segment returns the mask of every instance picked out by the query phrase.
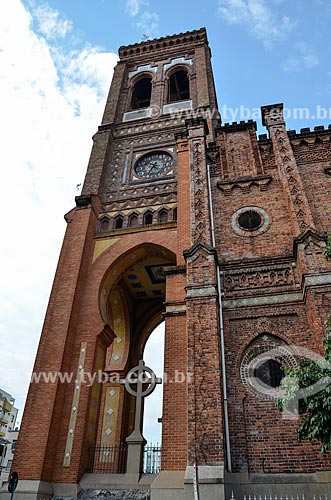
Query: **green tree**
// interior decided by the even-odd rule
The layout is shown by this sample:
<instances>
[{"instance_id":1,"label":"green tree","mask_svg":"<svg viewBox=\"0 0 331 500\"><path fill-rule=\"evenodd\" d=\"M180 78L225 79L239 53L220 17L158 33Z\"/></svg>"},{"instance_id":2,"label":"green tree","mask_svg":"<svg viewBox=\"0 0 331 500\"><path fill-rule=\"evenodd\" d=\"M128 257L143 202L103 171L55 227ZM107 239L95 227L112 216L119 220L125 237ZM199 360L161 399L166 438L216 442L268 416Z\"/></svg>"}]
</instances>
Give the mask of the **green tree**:
<instances>
[{"instance_id":1,"label":"green tree","mask_svg":"<svg viewBox=\"0 0 331 500\"><path fill-rule=\"evenodd\" d=\"M289 369L285 368L285 376L281 383L282 396L277 400L277 405L282 411L287 410L292 411L297 410L301 416L300 422L296 430L299 442L305 439L316 440L322 444L321 451L324 453L331 449L331 314L330 312L326 321L325 320L326 335L323 342L325 350L324 355L321 359L300 359L297 369ZM331 260L331 238L329 238L325 252L325 256L327 260Z\"/></svg>"}]
</instances>

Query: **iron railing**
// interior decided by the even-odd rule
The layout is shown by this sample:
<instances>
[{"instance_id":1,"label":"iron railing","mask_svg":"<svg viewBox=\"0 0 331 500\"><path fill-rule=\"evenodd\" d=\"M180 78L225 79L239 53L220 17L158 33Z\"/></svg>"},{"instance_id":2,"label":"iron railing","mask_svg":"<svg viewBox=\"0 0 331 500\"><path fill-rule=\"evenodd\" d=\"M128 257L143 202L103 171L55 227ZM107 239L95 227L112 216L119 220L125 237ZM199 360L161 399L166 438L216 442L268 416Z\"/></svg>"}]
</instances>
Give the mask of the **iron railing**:
<instances>
[{"instance_id":1,"label":"iron railing","mask_svg":"<svg viewBox=\"0 0 331 500\"><path fill-rule=\"evenodd\" d=\"M128 448L127 443L116 446L94 446L89 448L88 453L88 464L86 472L90 473L105 474L117 474L125 473L126 471ZM161 458L161 447L158 445L149 444L144 447L143 462L143 468L142 472L146 474L157 474L160 472Z\"/></svg>"},{"instance_id":2,"label":"iron railing","mask_svg":"<svg viewBox=\"0 0 331 500\"><path fill-rule=\"evenodd\" d=\"M161 464L161 448L158 444L156 445L149 444L144 447L143 473L148 474L157 474L160 472Z\"/></svg>"},{"instance_id":3,"label":"iron railing","mask_svg":"<svg viewBox=\"0 0 331 500\"><path fill-rule=\"evenodd\" d=\"M312 494L308 495L304 493L298 494L283 493L281 494L244 494L235 496L233 490L231 496L229 500L240 500L238 499L247 500L329 500L328 494Z\"/></svg>"},{"instance_id":4,"label":"iron railing","mask_svg":"<svg viewBox=\"0 0 331 500\"><path fill-rule=\"evenodd\" d=\"M89 448L88 457L88 466L86 472L93 473L113 473L113 474L126 472L127 455L127 444L122 444L118 446L94 446Z\"/></svg>"}]
</instances>

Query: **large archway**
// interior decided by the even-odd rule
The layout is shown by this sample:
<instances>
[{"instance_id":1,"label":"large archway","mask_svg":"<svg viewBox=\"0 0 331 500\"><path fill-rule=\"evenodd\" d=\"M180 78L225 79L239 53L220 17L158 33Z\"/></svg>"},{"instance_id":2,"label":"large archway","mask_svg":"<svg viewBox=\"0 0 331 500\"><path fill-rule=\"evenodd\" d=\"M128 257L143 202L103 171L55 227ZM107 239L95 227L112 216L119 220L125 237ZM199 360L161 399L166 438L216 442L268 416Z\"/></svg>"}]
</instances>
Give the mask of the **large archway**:
<instances>
[{"instance_id":1,"label":"large archway","mask_svg":"<svg viewBox=\"0 0 331 500\"><path fill-rule=\"evenodd\" d=\"M109 376L109 383L104 384L99 417L98 445L102 447L116 447L121 445L132 432L134 428L136 398L129 394L120 382L132 368L136 366L143 357L145 346L151 334L162 321L165 310L165 296L166 282L163 271L164 267L176 265L176 259L174 253L159 245L148 243L135 247L118 258L108 270L101 285L99 297L100 311L105 323L112 329L116 336L115 340L107 351L105 366L105 371ZM163 367L154 369L161 378ZM159 413L156 420L162 416L160 407ZM160 348L163 352L163 341ZM148 435L149 442L153 437Z\"/></svg>"}]
</instances>

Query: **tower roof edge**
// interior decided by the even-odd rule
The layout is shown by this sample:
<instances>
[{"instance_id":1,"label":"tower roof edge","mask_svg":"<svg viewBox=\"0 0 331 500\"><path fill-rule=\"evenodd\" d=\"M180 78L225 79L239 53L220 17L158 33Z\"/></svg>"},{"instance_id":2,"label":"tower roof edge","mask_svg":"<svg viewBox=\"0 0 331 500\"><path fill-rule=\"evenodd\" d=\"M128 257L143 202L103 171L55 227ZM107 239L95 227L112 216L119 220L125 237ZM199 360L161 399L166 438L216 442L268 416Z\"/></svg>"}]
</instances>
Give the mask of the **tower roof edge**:
<instances>
[{"instance_id":1,"label":"tower roof edge","mask_svg":"<svg viewBox=\"0 0 331 500\"><path fill-rule=\"evenodd\" d=\"M208 45L208 41L206 29L207 28L203 27L199 29L171 35L159 38L143 41L142 42L120 47L119 50L119 56L121 60L129 58L134 55L155 52L162 49L170 47L177 47L181 45L196 45L199 43Z\"/></svg>"}]
</instances>

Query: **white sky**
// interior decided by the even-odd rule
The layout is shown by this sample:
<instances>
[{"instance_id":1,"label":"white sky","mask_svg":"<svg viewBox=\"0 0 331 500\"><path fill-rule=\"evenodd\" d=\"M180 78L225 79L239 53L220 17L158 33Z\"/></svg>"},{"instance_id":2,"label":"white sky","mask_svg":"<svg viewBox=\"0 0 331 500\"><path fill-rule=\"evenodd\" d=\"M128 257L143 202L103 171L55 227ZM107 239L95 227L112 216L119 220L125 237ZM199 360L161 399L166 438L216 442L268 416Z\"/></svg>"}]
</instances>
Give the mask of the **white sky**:
<instances>
[{"instance_id":1,"label":"white sky","mask_svg":"<svg viewBox=\"0 0 331 500\"><path fill-rule=\"evenodd\" d=\"M1 342L0 386L15 397L17 407L22 410L61 244L65 228L63 215L74 206L74 198L78 193L76 186L83 181L92 143L91 138L101 120L104 104L117 58L116 54L103 52L97 47L84 47L74 52L65 49L64 39L73 29L72 25L63 21L57 13L46 7L38 11L39 27L38 35L32 30L32 20L19 0L10 0L1 11L0 28L0 139L2 203L1 234L0 334Z\"/></svg>"},{"instance_id":2,"label":"white sky","mask_svg":"<svg viewBox=\"0 0 331 500\"><path fill-rule=\"evenodd\" d=\"M0 334L1 344L0 386L16 399L20 421L45 313L66 224L63 217L74 205L74 198L80 191L75 187L83 181L92 144L91 138L100 122L117 55L92 46L80 45L80 49L68 50L65 37L75 37L75 27L47 5L36 8L32 19L19 0L11 0L1 12L0 27L0 141L2 201L0 260L1 264L0 309ZM161 425L156 422L162 413L162 390L159 386L146 404L144 431L148 441L160 441ZM148 342L145 355L146 362L162 377L162 361L160 351L163 335L161 326Z\"/></svg>"}]
</instances>

